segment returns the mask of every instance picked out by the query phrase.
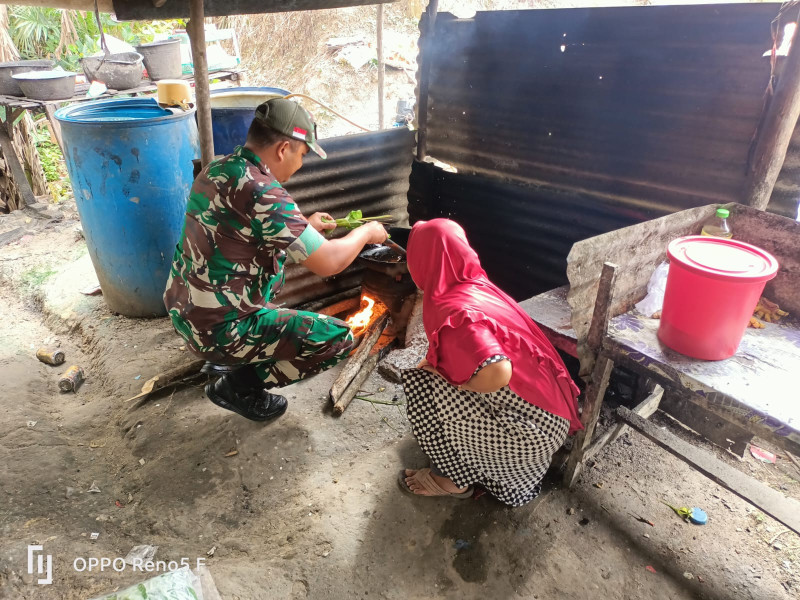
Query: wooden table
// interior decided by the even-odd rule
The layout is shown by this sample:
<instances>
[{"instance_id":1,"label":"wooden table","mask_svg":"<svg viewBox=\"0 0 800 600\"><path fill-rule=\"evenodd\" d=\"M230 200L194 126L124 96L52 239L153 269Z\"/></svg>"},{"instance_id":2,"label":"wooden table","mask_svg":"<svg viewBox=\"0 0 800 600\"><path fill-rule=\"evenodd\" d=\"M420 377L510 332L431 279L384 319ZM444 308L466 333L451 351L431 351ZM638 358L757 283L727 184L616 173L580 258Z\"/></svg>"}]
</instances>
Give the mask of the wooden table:
<instances>
[{"instance_id":1,"label":"wooden table","mask_svg":"<svg viewBox=\"0 0 800 600\"><path fill-rule=\"evenodd\" d=\"M556 333L559 310L548 304L556 299L567 297L581 370L587 384L583 397L581 421L585 429L576 433L563 478L567 486L576 483L584 463L629 427L651 439L655 443L795 531L800 532L800 504L646 420L661 406L663 396L694 408L680 420L692 428L696 419L720 419L726 431L735 429L745 435L757 435L791 453L800 454L800 222L736 204L728 204L735 237L772 253L781 265L776 277L767 284L763 294L791 313L778 324L765 323L765 329L748 329L734 357L721 361L702 361L681 355L662 345L657 336L660 321L634 313L633 305L645 296L650 275L664 259L668 242L685 235L697 234L705 221L716 212L716 205L695 208L577 242L572 249L566 263L570 289L567 295L557 289L531 304L540 308L550 333ZM594 435L611 372L618 364L640 375L648 394L633 410L617 408L617 425L598 435ZM542 322L541 314L531 314L536 322Z\"/></svg>"},{"instance_id":2,"label":"wooden table","mask_svg":"<svg viewBox=\"0 0 800 600\"><path fill-rule=\"evenodd\" d=\"M684 356L663 345L657 338L658 320L645 317L633 311L617 316L609 321L607 335L603 342L603 350L614 362L659 382L662 386L691 396L694 402L765 439L769 440L796 454L800 454L800 323L795 317L777 324L765 323L765 329L748 328L736 354L729 359L718 361L704 361Z\"/></svg>"}]
</instances>

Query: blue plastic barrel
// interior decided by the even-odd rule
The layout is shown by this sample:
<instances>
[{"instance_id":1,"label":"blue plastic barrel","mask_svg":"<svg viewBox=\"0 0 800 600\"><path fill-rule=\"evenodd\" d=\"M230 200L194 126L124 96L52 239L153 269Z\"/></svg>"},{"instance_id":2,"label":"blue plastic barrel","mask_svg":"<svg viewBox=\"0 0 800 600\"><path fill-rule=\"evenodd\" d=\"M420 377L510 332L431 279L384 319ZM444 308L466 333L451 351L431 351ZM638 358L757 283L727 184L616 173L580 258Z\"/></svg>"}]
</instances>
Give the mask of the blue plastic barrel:
<instances>
[{"instance_id":1,"label":"blue plastic barrel","mask_svg":"<svg viewBox=\"0 0 800 600\"><path fill-rule=\"evenodd\" d=\"M245 143L247 131L254 117L255 108L260 104L271 98L289 95L289 91L274 87L241 87L212 90L210 96L214 150L216 155L224 155L232 153L235 147Z\"/></svg>"},{"instance_id":2,"label":"blue plastic barrel","mask_svg":"<svg viewBox=\"0 0 800 600\"><path fill-rule=\"evenodd\" d=\"M160 108L152 97L78 103L56 110L55 117L61 124L65 158L89 253L109 309L117 313L133 317L152 317L166 314L162 298L170 270L174 249L181 232L189 192L193 179L193 160L200 156L198 133L193 111L176 113Z\"/></svg>"}]
</instances>

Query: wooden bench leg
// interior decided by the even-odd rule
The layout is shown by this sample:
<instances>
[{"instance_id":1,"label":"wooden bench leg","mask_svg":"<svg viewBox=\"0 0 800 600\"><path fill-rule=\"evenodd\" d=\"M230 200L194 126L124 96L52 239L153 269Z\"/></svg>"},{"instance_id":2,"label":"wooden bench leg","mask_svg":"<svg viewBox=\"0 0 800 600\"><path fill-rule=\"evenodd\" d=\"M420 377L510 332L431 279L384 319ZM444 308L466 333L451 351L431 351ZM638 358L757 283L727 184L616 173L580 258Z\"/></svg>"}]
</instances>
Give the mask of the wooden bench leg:
<instances>
[{"instance_id":1,"label":"wooden bench leg","mask_svg":"<svg viewBox=\"0 0 800 600\"><path fill-rule=\"evenodd\" d=\"M607 445L612 443L628 430L628 426L623 423L619 423L615 426L610 428L600 436L597 436L586 450L583 457L583 461L587 461L603 448ZM660 405L664 392L660 385L654 384L653 389L648 396L633 409L633 413L638 415L646 419L656 412Z\"/></svg>"},{"instance_id":2,"label":"wooden bench leg","mask_svg":"<svg viewBox=\"0 0 800 600\"><path fill-rule=\"evenodd\" d=\"M584 455L591 442L611 373L614 365L612 360L601 354L595 364L591 382L587 388L581 421L584 429L577 433L568 461L564 477L564 483L568 488L573 485L580 473Z\"/></svg>"}]
</instances>

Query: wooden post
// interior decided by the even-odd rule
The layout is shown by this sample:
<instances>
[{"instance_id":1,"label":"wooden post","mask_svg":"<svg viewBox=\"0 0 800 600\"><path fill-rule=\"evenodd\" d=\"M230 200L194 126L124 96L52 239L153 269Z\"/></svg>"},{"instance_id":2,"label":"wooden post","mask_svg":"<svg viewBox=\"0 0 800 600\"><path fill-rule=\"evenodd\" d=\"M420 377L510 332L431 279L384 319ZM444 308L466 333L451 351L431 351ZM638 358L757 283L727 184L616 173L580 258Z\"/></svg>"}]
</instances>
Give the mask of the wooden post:
<instances>
[{"instance_id":1,"label":"wooden post","mask_svg":"<svg viewBox=\"0 0 800 600\"><path fill-rule=\"evenodd\" d=\"M620 423L615 426L610 428L600 436L596 438L586 450L583 457L583 461L588 460L603 448L613 442L626 432L628 427L624 423ZM634 413L646 419L656 412L660 405L664 392L663 388L656 384L654 391L633 409Z\"/></svg>"},{"instance_id":2,"label":"wooden post","mask_svg":"<svg viewBox=\"0 0 800 600\"><path fill-rule=\"evenodd\" d=\"M431 38L434 34L436 17L438 10L438 0L430 0L426 9L426 28L424 34L420 36L420 57L421 63L419 67L419 100L417 108L417 151L416 158L420 161L424 159L427 153L427 130L430 63L431 58L423 46L428 46L431 42Z\"/></svg>"},{"instance_id":3,"label":"wooden post","mask_svg":"<svg viewBox=\"0 0 800 600\"><path fill-rule=\"evenodd\" d=\"M600 351L603 339L606 334L610 312L610 307L612 299L612 292L615 281L617 265L607 262L603 266L599 282L597 294L591 323L587 338L587 344L592 351L596 354Z\"/></svg>"},{"instance_id":4,"label":"wooden post","mask_svg":"<svg viewBox=\"0 0 800 600\"><path fill-rule=\"evenodd\" d=\"M64 152L64 147L63 142L62 131L60 123L54 116L57 107L53 104L49 103L44 105L44 110L46 115L52 132L60 149Z\"/></svg>"},{"instance_id":5,"label":"wooden post","mask_svg":"<svg viewBox=\"0 0 800 600\"><path fill-rule=\"evenodd\" d=\"M13 199L17 209L21 208L26 205L34 204L36 199L27 179L24 169L19 160L12 141L5 128L0 125L0 148L13 184L9 185L7 189L9 196L8 201ZM11 202L9 202L9 209L13 208Z\"/></svg>"},{"instance_id":6,"label":"wooden post","mask_svg":"<svg viewBox=\"0 0 800 600\"><path fill-rule=\"evenodd\" d=\"M564 483L569 487L573 485L580 473L585 454L590 445L613 367L613 361L601 353L595 363L590 382L586 390L581 421L584 428L576 434L565 472ZM603 339L607 330L617 266L606 261L603 266L600 279L587 341L589 348L595 353L600 353Z\"/></svg>"},{"instance_id":7,"label":"wooden post","mask_svg":"<svg viewBox=\"0 0 800 600\"><path fill-rule=\"evenodd\" d=\"M384 101L384 86L385 70L383 48L383 34L384 8L384 4L377 4L377 49L378 71L378 130L382 130L385 126Z\"/></svg>"},{"instance_id":8,"label":"wooden post","mask_svg":"<svg viewBox=\"0 0 800 600\"><path fill-rule=\"evenodd\" d=\"M775 184L780 174L791 138L800 115L800 36L795 34L774 94L766 110L749 167L745 193L744 203L761 210L766 210Z\"/></svg>"},{"instance_id":9,"label":"wooden post","mask_svg":"<svg viewBox=\"0 0 800 600\"><path fill-rule=\"evenodd\" d=\"M204 0L191 0L190 9L190 20L187 26L187 31L190 38L194 71L195 89L197 109L197 118L201 151L201 159L203 168L214 158L214 150L210 104L210 94L207 55L204 26Z\"/></svg>"},{"instance_id":10,"label":"wooden post","mask_svg":"<svg viewBox=\"0 0 800 600\"><path fill-rule=\"evenodd\" d=\"M564 484L570 488L575 482L580 474L585 454L591 443L595 427L599 417L600 411L613 366L613 361L601 354L595 365L592 376L592 380L586 391L581 420L584 429L576 434L569 457L564 477Z\"/></svg>"}]
</instances>

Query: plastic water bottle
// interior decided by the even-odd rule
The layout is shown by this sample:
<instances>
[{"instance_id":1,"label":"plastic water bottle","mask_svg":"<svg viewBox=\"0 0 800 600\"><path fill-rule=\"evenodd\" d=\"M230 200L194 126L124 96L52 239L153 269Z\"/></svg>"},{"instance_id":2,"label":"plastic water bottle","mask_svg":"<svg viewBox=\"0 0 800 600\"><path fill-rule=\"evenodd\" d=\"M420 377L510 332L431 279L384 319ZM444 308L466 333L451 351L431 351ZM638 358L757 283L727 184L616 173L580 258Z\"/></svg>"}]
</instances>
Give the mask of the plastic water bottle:
<instances>
[{"instance_id":1,"label":"plastic water bottle","mask_svg":"<svg viewBox=\"0 0 800 600\"><path fill-rule=\"evenodd\" d=\"M733 233L727 221L729 214L729 210L724 208L717 208L715 215L704 224L701 231L701 235L708 236L719 237L729 239L733 237Z\"/></svg>"}]
</instances>

